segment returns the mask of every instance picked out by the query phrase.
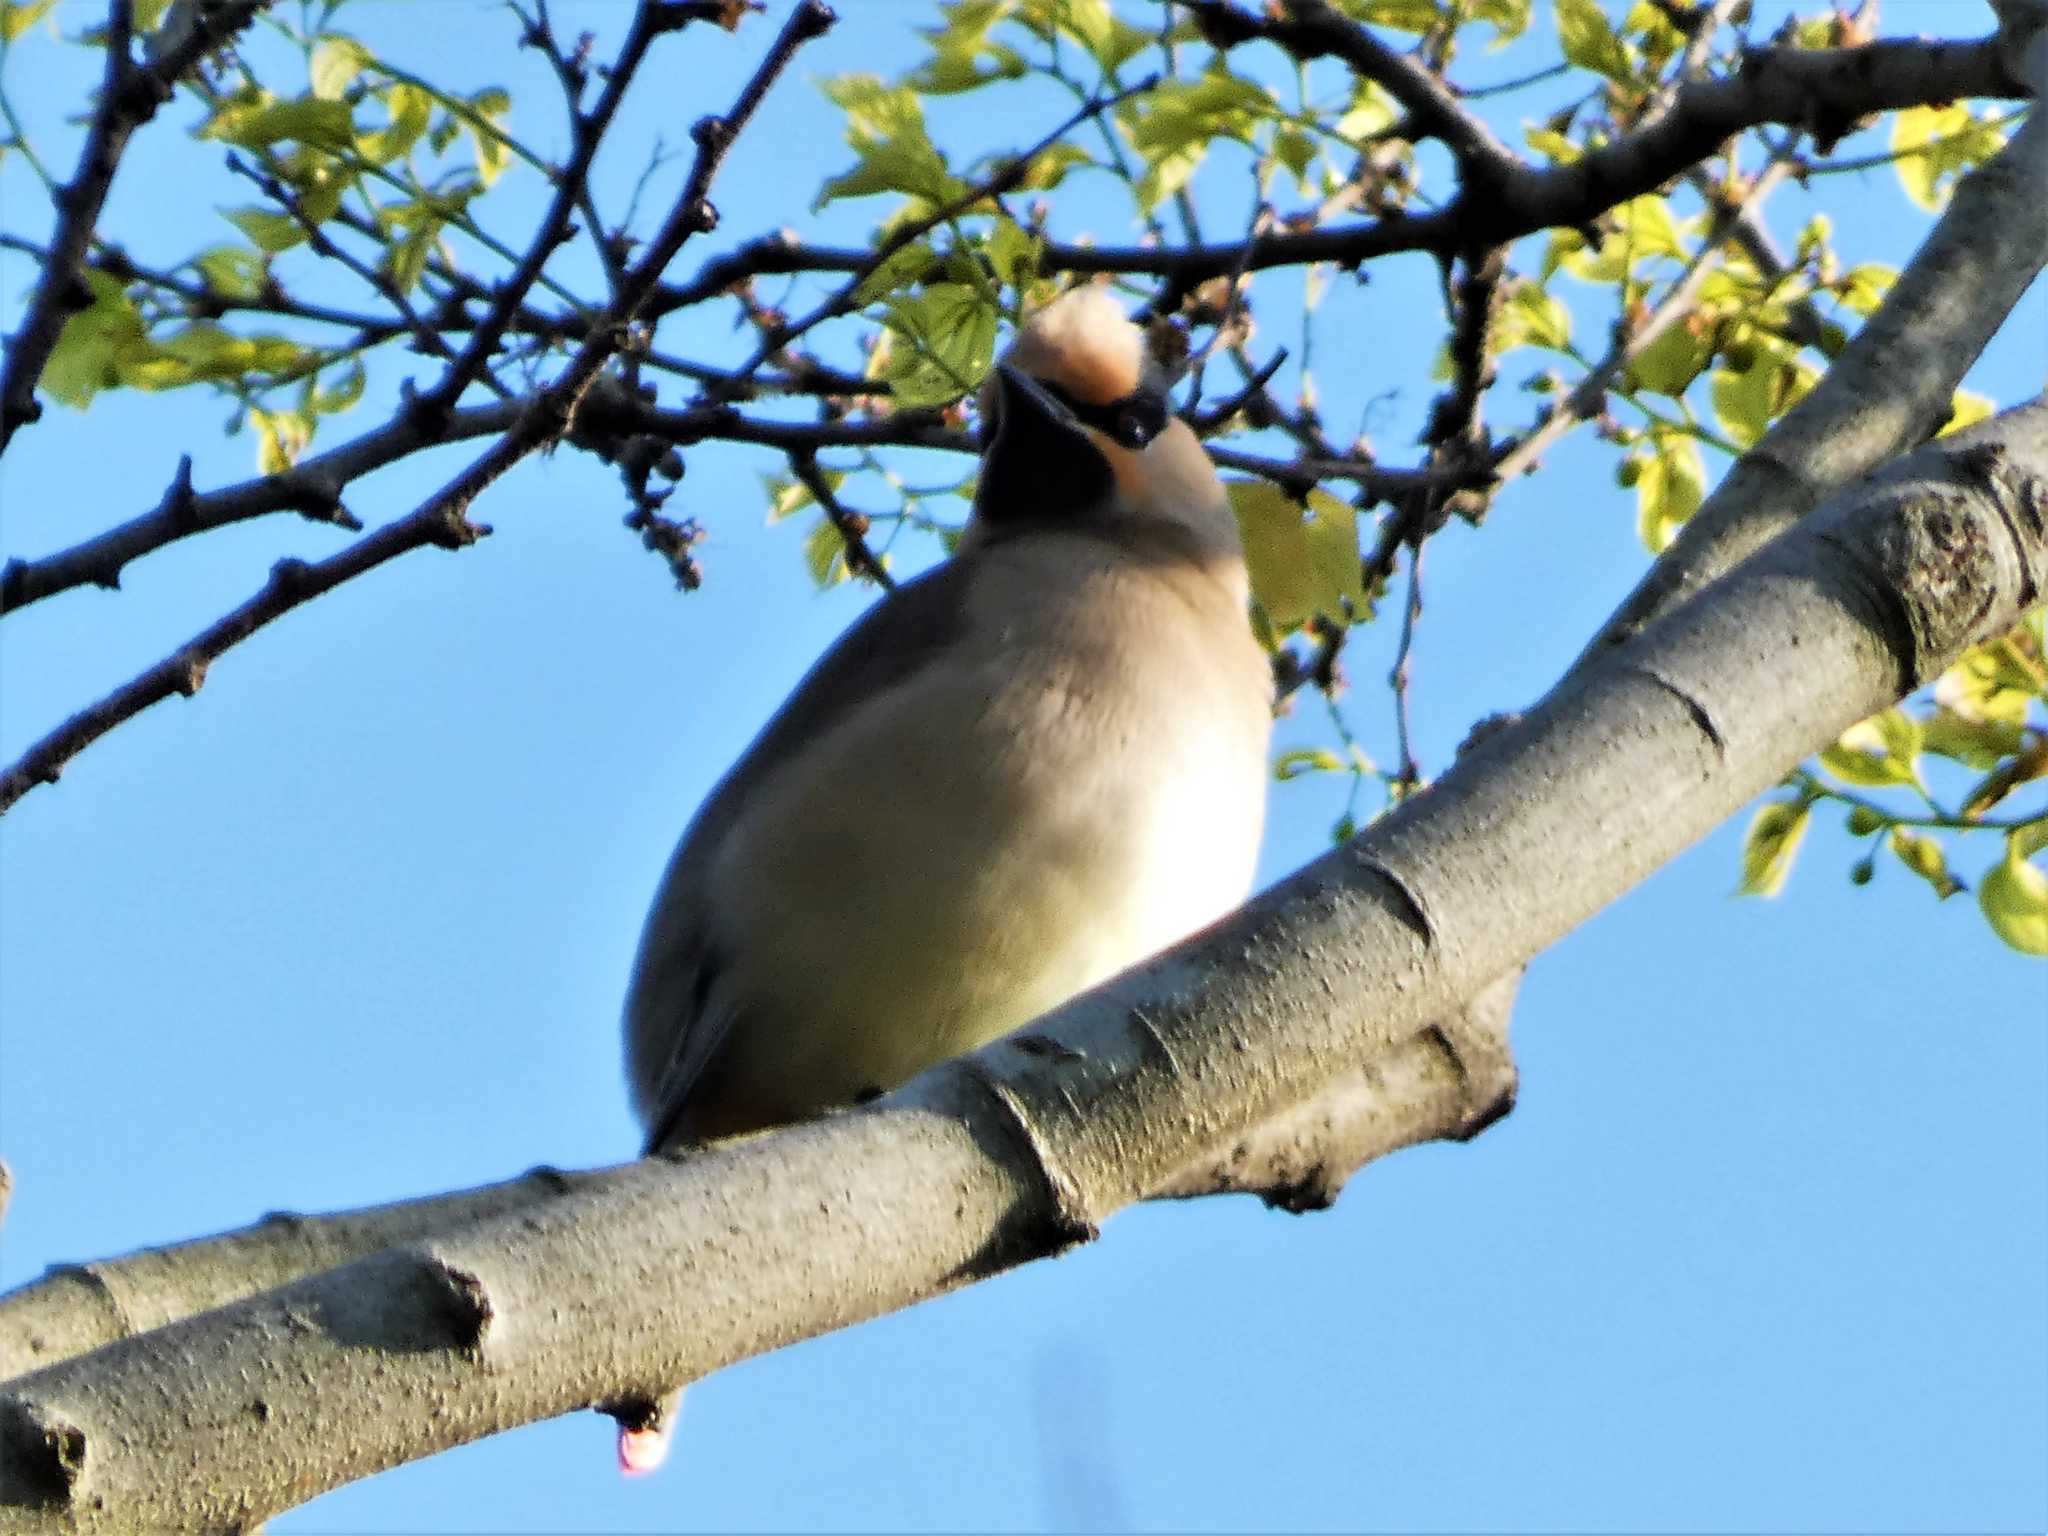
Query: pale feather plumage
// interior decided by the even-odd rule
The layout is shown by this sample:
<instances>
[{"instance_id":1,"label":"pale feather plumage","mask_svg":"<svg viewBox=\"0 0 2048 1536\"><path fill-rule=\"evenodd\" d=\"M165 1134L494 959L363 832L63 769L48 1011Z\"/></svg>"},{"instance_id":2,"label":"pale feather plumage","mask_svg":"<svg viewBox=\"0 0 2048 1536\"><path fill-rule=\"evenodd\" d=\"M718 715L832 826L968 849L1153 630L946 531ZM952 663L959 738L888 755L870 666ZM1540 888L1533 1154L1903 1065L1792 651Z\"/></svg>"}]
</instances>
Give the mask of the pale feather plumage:
<instances>
[{"instance_id":1,"label":"pale feather plumage","mask_svg":"<svg viewBox=\"0 0 2048 1536\"><path fill-rule=\"evenodd\" d=\"M929 1064L989 1040L1221 915L1248 888L1262 816L1270 689L1265 661L1244 624L1245 581L1234 520L1205 452L1183 422L1169 416L1152 441L1134 448L1069 419L1060 451L1106 463L1108 492L1098 507L1038 506L1029 495L1045 464L1007 466L1024 487L994 522L987 489L957 558L885 598L830 651L706 803L673 859L644 934L627 1009L628 1063L636 1107L655 1143L728 1134L803 1116L898 1083ZM1006 362L1086 406L1107 405L1146 385L1145 341L1104 288L1070 292L1024 327ZM1005 469L999 426L984 482Z\"/></svg>"},{"instance_id":2,"label":"pale feather plumage","mask_svg":"<svg viewBox=\"0 0 2048 1536\"><path fill-rule=\"evenodd\" d=\"M1221 916L1247 893L1262 825L1271 693L1269 668L1245 621L1246 580L1235 522L1205 450L1165 403L1141 334L1103 288L1066 294L1024 327L983 404L995 424L973 516L955 558L882 598L826 653L700 809L666 871L641 941L626 1010L627 1072L650 1149L754 1130L841 1106L996 1037ZM661 1459L666 1431L650 1427L621 1434L621 1464L639 1471Z\"/></svg>"}]
</instances>

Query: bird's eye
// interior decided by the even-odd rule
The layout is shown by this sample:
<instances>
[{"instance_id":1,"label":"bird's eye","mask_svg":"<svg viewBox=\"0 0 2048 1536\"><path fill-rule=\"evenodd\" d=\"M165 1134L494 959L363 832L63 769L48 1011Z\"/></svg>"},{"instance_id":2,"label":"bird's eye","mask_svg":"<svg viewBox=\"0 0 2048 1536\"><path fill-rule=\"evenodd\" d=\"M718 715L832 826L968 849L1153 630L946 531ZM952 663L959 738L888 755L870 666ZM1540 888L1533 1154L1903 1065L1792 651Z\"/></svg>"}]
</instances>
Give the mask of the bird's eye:
<instances>
[{"instance_id":1,"label":"bird's eye","mask_svg":"<svg viewBox=\"0 0 2048 1536\"><path fill-rule=\"evenodd\" d=\"M1108 434L1118 443L1126 448L1140 449L1146 446L1164 430L1169 416L1167 403L1162 395L1149 391L1139 391L1115 403Z\"/></svg>"}]
</instances>

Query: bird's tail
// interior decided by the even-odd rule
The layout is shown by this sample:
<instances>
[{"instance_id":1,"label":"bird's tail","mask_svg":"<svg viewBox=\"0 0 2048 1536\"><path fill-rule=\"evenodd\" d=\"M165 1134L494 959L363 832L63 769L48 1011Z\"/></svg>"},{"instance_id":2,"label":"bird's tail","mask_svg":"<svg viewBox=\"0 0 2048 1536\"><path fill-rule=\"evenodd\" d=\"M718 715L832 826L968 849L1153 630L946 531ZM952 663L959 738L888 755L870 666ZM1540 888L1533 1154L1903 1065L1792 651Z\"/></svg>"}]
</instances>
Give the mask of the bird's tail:
<instances>
[{"instance_id":1,"label":"bird's tail","mask_svg":"<svg viewBox=\"0 0 2048 1536\"><path fill-rule=\"evenodd\" d=\"M608 1405L605 1410L618 1421L617 1454L619 1469L624 1476L633 1477L647 1475L661 1466L669 1453L684 1394L683 1389L679 1388L659 1401L645 1398Z\"/></svg>"}]
</instances>

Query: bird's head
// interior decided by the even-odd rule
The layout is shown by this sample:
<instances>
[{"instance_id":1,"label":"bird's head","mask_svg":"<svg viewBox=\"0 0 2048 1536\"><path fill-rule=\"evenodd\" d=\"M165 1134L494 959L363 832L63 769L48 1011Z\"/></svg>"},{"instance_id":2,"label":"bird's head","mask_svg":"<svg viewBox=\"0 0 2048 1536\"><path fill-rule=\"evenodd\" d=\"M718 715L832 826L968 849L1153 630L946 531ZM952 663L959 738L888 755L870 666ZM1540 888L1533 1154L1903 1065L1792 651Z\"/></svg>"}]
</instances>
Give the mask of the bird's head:
<instances>
[{"instance_id":1,"label":"bird's head","mask_svg":"<svg viewBox=\"0 0 2048 1536\"><path fill-rule=\"evenodd\" d=\"M1029 319L991 375L982 394L984 461L966 546L1038 531L1076 530L1204 560L1240 558L1236 525L1213 465L1193 431L1173 413L1163 368L1153 359L1144 336L1105 287L1074 288Z\"/></svg>"}]
</instances>

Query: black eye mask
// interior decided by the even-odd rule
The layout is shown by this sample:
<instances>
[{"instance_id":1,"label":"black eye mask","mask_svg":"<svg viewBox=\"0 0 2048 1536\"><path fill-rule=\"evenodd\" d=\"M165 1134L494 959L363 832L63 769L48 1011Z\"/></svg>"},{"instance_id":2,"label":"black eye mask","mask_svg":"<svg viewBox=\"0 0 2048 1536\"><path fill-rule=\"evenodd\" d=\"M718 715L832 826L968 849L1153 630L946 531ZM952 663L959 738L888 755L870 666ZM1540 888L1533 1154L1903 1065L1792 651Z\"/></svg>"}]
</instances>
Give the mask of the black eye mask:
<instances>
[{"instance_id":1,"label":"black eye mask","mask_svg":"<svg viewBox=\"0 0 2048 1536\"><path fill-rule=\"evenodd\" d=\"M1077 400L1069 392L1051 383L1043 383L1043 387L1065 405L1077 420L1102 432L1124 448L1143 449L1164 430L1172 413L1163 392L1142 388L1122 398L1098 405Z\"/></svg>"}]
</instances>

